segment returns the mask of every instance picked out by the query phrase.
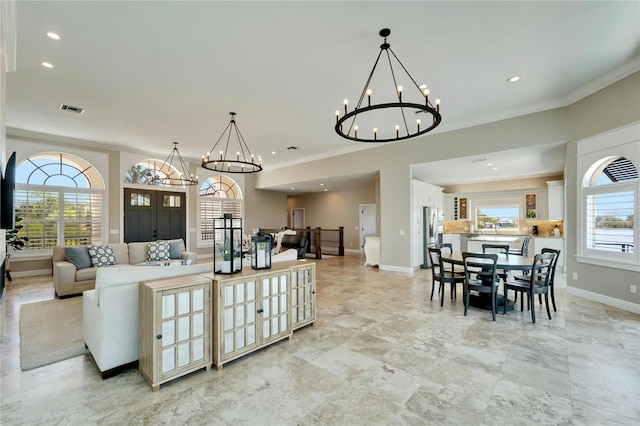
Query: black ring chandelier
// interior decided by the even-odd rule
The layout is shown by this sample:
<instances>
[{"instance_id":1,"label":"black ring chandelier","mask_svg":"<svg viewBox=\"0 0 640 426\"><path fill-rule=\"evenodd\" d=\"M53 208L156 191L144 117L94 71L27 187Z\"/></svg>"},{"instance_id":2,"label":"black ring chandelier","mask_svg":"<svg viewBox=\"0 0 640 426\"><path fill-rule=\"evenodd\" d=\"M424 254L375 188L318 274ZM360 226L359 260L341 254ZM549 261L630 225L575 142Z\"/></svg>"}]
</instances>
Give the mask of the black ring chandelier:
<instances>
[{"instance_id":1,"label":"black ring chandelier","mask_svg":"<svg viewBox=\"0 0 640 426\"><path fill-rule=\"evenodd\" d=\"M235 121L236 112L230 112L231 120L215 144L207 154L202 156L202 162L201 167L213 171L229 173L252 173L262 171L262 160L260 156L256 160L250 151L239 130ZM232 147L237 146L234 158ZM232 135L235 135L235 144L232 140ZM219 155L214 154L219 149Z\"/></svg>"},{"instance_id":2,"label":"black ring chandelier","mask_svg":"<svg viewBox=\"0 0 640 426\"><path fill-rule=\"evenodd\" d=\"M440 99L435 99L435 106L429 101L429 90L426 84L418 85L390 47L387 38L391 32L389 28L380 30L379 35L385 39L380 47L380 51L354 110L348 112L348 100L344 99L344 115L340 116L341 112L336 109L336 121L335 130L341 137L360 142L388 142L404 140L424 134L436 128L441 123L441 116L439 110ZM394 86L394 91L398 101L378 104L370 104L373 92L370 86L372 78L383 52L386 53ZM399 111L397 117L398 121L395 125L395 132L390 129L380 132L378 127L373 127L372 130L362 131L356 122L356 118L363 118L367 112L372 117L377 115L371 112L386 109L394 109ZM402 68L419 93L419 103L403 101L403 86L398 85L392 63L391 54ZM416 114L427 114L427 119L417 118L415 124L409 125L406 112L412 112ZM362 106L366 95L367 105Z\"/></svg>"},{"instance_id":3,"label":"black ring chandelier","mask_svg":"<svg viewBox=\"0 0 640 426\"><path fill-rule=\"evenodd\" d=\"M173 177L176 175L170 172L163 178L161 178L156 174L153 179L159 180L163 185L181 187L198 185L198 178L189 173L189 169L185 161L184 161L177 148L178 142L174 142L174 147L165 161L165 163L175 170L177 171L178 177ZM177 157L176 165L172 164Z\"/></svg>"}]
</instances>

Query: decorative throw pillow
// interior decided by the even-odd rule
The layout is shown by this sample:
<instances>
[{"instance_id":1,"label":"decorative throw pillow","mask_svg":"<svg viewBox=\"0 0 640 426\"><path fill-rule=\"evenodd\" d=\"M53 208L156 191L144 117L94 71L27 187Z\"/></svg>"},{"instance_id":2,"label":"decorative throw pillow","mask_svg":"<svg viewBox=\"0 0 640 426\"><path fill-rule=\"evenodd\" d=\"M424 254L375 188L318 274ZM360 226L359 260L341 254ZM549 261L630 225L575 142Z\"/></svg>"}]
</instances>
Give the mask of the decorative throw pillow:
<instances>
[{"instance_id":1,"label":"decorative throw pillow","mask_svg":"<svg viewBox=\"0 0 640 426\"><path fill-rule=\"evenodd\" d=\"M179 259L181 258L182 250L182 242L181 240L177 240L175 241L169 241L170 249L170 259Z\"/></svg>"},{"instance_id":2,"label":"decorative throw pillow","mask_svg":"<svg viewBox=\"0 0 640 426\"><path fill-rule=\"evenodd\" d=\"M110 246L106 245L89 245L88 250L91 260L92 265L98 267L107 266L115 264L115 256L113 250Z\"/></svg>"},{"instance_id":3,"label":"decorative throw pillow","mask_svg":"<svg viewBox=\"0 0 640 426\"><path fill-rule=\"evenodd\" d=\"M149 242L147 246L147 261L157 261L166 260L170 259L170 246L169 242L165 241L158 241L154 242Z\"/></svg>"},{"instance_id":4,"label":"decorative throw pillow","mask_svg":"<svg viewBox=\"0 0 640 426\"><path fill-rule=\"evenodd\" d=\"M64 249L67 260L75 265L77 270L93 267L92 262L87 246L79 246L77 247L65 247Z\"/></svg>"}]
</instances>

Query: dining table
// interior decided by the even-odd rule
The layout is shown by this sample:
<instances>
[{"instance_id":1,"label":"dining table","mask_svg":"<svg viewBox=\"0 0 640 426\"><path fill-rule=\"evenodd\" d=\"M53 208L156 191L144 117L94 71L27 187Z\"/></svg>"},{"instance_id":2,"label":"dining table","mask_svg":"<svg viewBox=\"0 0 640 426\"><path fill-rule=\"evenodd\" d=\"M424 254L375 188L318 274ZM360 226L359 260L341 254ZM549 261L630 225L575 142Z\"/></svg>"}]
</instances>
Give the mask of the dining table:
<instances>
[{"instance_id":1,"label":"dining table","mask_svg":"<svg viewBox=\"0 0 640 426\"><path fill-rule=\"evenodd\" d=\"M531 271L534 260L534 256L523 256L512 254L495 253L498 257L496 264L496 270L505 270L507 274L511 271ZM469 304L477 308L491 310L491 300L489 295L485 294L470 295ZM448 255L443 253L441 262L456 265L464 265L462 252L454 252ZM507 301L503 295L498 294L496 303L499 312L507 302L507 310L514 310L514 303ZM484 263L481 261L476 261L473 263Z\"/></svg>"}]
</instances>

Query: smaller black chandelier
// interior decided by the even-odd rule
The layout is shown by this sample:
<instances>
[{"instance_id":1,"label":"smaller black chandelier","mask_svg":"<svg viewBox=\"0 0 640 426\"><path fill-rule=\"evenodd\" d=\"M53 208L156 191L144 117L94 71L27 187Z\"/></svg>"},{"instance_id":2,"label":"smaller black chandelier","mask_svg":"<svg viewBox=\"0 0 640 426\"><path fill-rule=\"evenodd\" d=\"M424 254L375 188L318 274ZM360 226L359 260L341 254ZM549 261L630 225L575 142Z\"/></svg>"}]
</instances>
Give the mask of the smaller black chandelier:
<instances>
[{"instance_id":1,"label":"smaller black chandelier","mask_svg":"<svg viewBox=\"0 0 640 426\"><path fill-rule=\"evenodd\" d=\"M429 90L426 84L418 85L390 47L387 38L391 32L389 28L380 30L379 35L384 38L384 42L380 47L380 51L355 108L349 113L348 108L348 100L344 99L344 115L340 117L341 111L336 109L336 121L335 130L341 137L360 142L387 142L398 141L415 137L426 133L437 127L441 121L441 116L439 110L440 99L435 99L435 106L429 101ZM396 101L372 105L371 101L373 92L370 86L376 68L383 52L386 54L394 87ZM418 102L409 102L403 99L403 86L398 84L389 52L404 71L419 93ZM391 124L387 130L373 126L374 120L380 118L379 112L384 109L392 109L398 112L393 120L397 120L394 129ZM414 124L409 124L407 120L412 121L407 115L407 111L419 115L426 114L427 118L417 118ZM357 117L371 126L371 130L363 131L356 122ZM368 106L361 106L366 96ZM364 118L367 112L370 119ZM385 118L386 121L392 118Z\"/></svg>"},{"instance_id":2,"label":"smaller black chandelier","mask_svg":"<svg viewBox=\"0 0 640 426\"><path fill-rule=\"evenodd\" d=\"M236 112L230 112L231 120L215 144L207 154L202 156L202 162L201 167L218 172L233 173L252 173L262 171L262 160L260 156L256 160L250 151L239 130L235 120ZM232 143L232 134L235 134L236 141ZM233 151L234 146L238 147L235 151L235 158ZM219 148L219 155L214 154Z\"/></svg>"},{"instance_id":3,"label":"smaller black chandelier","mask_svg":"<svg viewBox=\"0 0 640 426\"><path fill-rule=\"evenodd\" d=\"M173 142L174 146L164 163L176 171L178 176L176 178L174 173L166 173L165 177L161 178L156 175L155 178L159 180L163 185L181 187L198 185L198 178L189 173L189 169L185 161L184 161L177 148L178 142ZM173 164L175 159L176 165Z\"/></svg>"}]
</instances>

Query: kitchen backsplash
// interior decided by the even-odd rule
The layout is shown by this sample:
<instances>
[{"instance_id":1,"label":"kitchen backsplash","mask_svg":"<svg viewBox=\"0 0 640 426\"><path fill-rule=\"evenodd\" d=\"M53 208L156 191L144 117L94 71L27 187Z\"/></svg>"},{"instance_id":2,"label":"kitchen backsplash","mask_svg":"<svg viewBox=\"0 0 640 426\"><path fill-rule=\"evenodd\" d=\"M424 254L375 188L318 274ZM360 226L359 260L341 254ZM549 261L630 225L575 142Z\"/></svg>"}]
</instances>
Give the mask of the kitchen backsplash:
<instances>
[{"instance_id":1,"label":"kitchen backsplash","mask_svg":"<svg viewBox=\"0 0 640 426\"><path fill-rule=\"evenodd\" d=\"M500 231L501 234L529 235L533 234L533 227L537 225L538 231L537 235L543 237L553 236L554 229L557 225L561 237L564 237L563 221L555 220L527 220L525 219L520 221L520 226L518 230L513 229L513 232ZM472 221L464 221L458 220L454 221L443 221L443 233L457 233L462 234L477 233L479 232L473 228ZM494 230L485 230L479 233L494 233Z\"/></svg>"}]
</instances>

